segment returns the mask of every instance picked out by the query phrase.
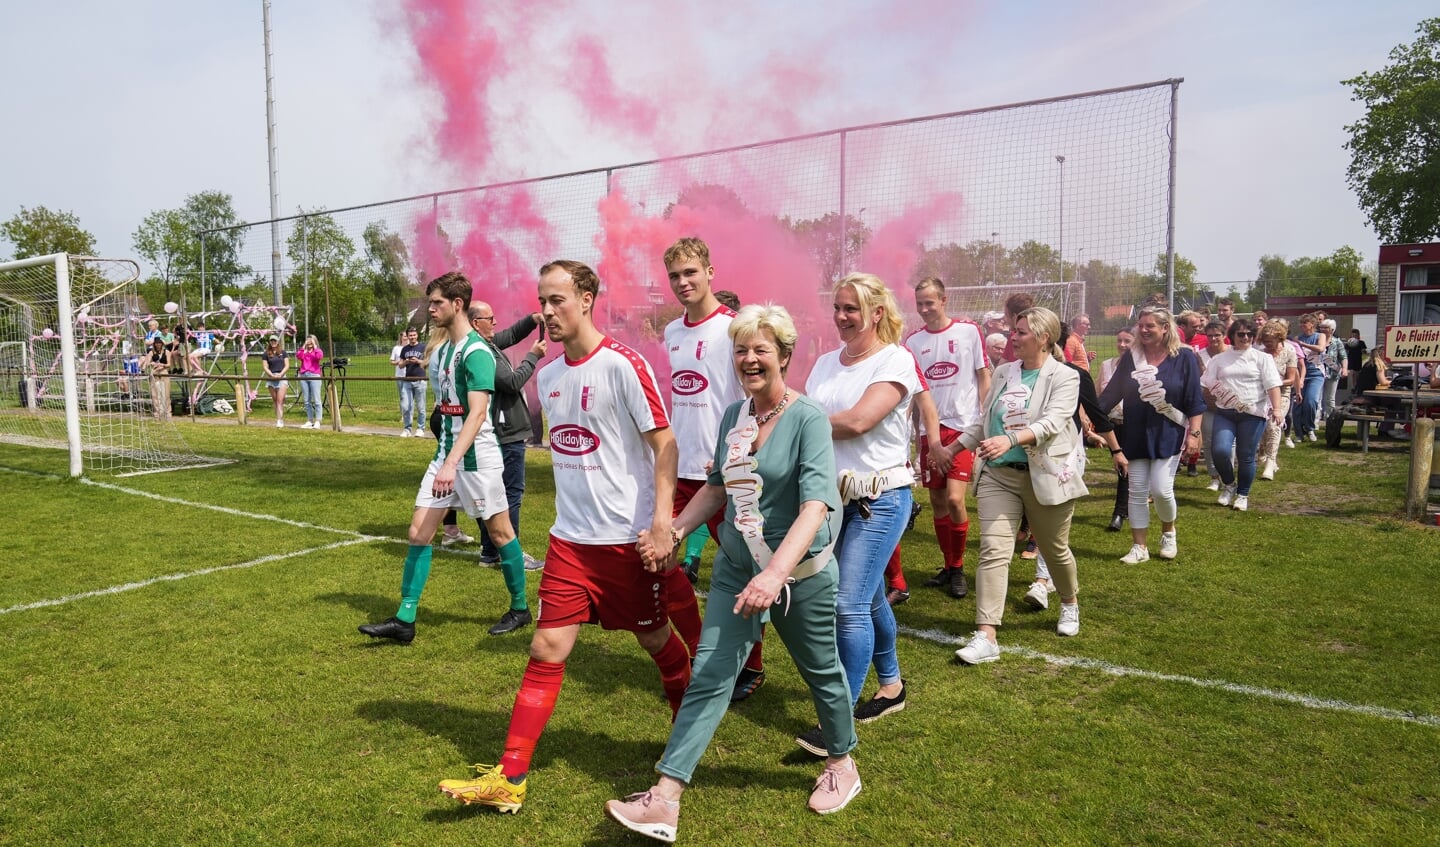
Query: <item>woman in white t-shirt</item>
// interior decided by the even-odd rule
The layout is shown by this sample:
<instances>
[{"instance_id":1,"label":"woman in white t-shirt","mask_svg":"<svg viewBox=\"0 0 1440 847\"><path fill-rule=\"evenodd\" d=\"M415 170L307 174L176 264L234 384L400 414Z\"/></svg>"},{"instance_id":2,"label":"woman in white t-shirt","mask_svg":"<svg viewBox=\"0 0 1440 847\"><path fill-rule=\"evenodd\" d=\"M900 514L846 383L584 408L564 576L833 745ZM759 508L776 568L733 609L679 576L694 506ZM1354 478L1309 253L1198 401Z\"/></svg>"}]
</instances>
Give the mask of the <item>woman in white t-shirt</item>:
<instances>
[{"instance_id":1,"label":"woman in white t-shirt","mask_svg":"<svg viewBox=\"0 0 1440 847\"><path fill-rule=\"evenodd\" d=\"M913 355L902 346L903 322L895 297L879 278L869 274L850 274L834 287L834 320L843 346L818 358L807 381L805 392L829 414L844 512L835 556L838 563L837 640L854 705L873 662L880 685L875 697L856 708L855 719L864 723L905 707L905 692L896 655L896 621L884 593L883 572L911 514L913 474L909 465L910 407L913 395L924 390ZM931 459L950 455L937 441ZM939 433L938 422L931 422L926 431ZM811 749L802 736L801 745Z\"/></svg>"},{"instance_id":2,"label":"woman in white t-shirt","mask_svg":"<svg viewBox=\"0 0 1440 847\"><path fill-rule=\"evenodd\" d=\"M1202 393L1215 411L1209 450L1222 483L1218 503L1242 511L1248 510L1248 496L1256 474L1256 460L1259 447L1267 422L1278 426L1280 422L1280 388L1282 380L1274 358L1253 344L1255 333L1253 324L1243 319L1235 319L1227 332L1232 348L1210 358L1201 379Z\"/></svg>"}]
</instances>

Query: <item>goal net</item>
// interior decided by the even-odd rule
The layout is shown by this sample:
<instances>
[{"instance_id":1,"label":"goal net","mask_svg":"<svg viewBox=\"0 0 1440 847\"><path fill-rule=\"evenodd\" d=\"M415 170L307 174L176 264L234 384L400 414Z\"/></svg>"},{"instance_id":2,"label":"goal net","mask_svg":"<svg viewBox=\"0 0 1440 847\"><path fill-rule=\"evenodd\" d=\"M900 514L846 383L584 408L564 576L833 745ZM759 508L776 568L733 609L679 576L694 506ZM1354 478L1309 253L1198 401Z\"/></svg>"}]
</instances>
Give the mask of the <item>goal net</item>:
<instances>
[{"instance_id":1,"label":"goal net","mask_svg":"<svg viewBox=\"0 0 1440 847\"><path fill-rule=\"evenodd\" d=\"M70 475L97 474L127 475L217 464L218 460L199 458L169 419L171 392L185 389L166 374L150 374L142 364L146 320L153 317L137 293L138 267L133 261L56 255L0 263L0 442L68 450Z\"/></svg>"},{"instance_id":2,"label":"goal net","mask_svg":"<svg viewBox=\"0 0 1440 847\"><path fill-rule=\"evenodd\" d=\"M986 312L1003 312L1005 301L1011 296L1018 293L1030 294L1034 304L1052 310L1064 321L1070 321L1072 317L1085 311L1085 283L1081 281L1058 283L1037 283L1021 285L946 286L946 309L950 315L969 319L980 324Z\"/></svg>"}]
</instances>

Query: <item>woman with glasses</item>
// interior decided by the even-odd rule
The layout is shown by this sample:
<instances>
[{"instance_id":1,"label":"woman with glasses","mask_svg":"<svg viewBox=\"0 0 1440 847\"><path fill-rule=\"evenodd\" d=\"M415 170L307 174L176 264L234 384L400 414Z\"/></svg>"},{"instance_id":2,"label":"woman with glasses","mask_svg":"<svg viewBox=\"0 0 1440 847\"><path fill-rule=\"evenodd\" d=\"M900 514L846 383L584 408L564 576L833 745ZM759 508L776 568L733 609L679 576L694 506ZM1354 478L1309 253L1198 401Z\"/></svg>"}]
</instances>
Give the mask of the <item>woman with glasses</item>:
<instances>
[{"instance_id":1,"label":"woman with glasses","mask_svg":"<svg viewBox=\"0 0 1440 847\"><path fill-rule=\"evenodd\" d=\"M1172 561L1178 554L1176 523L1178 508L1173 488L1181 453L1198 451L1201 445L1201 420L1205 407L1200 385L1200 363L1194 351L1181 345L1170 310L1158 305L1142 308L1136 328L1138 341L1121 360L1114 376L1100 397L1101 410L1122 409L1125 425L1120 443L1127 461L1130 481L1128 510L1132 533L1132 548L1120 561L1130 565L1148 560L1149 501L1152 497L1162 528L1158 557Z\"/></svg>"},{"instance_id":2,"label":"woman with glasses","mask_svg":"<svg viewBox=\"0 0 1440 847\"><path fill-rule=\"evenodd\" d=\"M1205 347L1198 352L1201 367L1202 377L1212 358L1228 349L1225 325L1217 320L1211 320L1204 328ZM1211 439L1214 414L1214 408L1207 398L1207 408L1202 417L1202 444L1208 445L1204 452L1206 465L1211 479L1207 490L1220 491L1221 480L1215 468L1214 456L1208 449ZM1198 454L1189 454L1188 476L1197 476Z\"/></svg>"},{"instance_id":3,"label":"woman with glasses","mask_svg":"<svg viewBox=\"0 0 1440 847\"><path fill-rule=\"evenodd\" d=\"M1318 330L1319 320L1315 314L1308 313L1299 317L1300 332L1293 339L1303 350L1305 368L1300 402L1295 411L1295 434L1297 438L1317 441L1316 431L1325 377L1323 366L1323 358L1329 340Z\"/></svg>"},{"instance_id":4,"label":"woman with glasses","mask_svg":"<svg viewBox=\"0 0 1440 847\"><path fill-rule=\"evenodd\" d=\"M1248 510L1248 498L1256 473L1257 452L1267 423L1278 426L1282 419L1280 413L1282 378L1272 357L1253 345L1254 325L1242 318L1231 323L1229 335L1233 348L1211 358L1201 381L1204 396L1215 410L1211 441L1208 448L1223 484L1217 503L1242 511Z\"/></svg>"}]
</instances>

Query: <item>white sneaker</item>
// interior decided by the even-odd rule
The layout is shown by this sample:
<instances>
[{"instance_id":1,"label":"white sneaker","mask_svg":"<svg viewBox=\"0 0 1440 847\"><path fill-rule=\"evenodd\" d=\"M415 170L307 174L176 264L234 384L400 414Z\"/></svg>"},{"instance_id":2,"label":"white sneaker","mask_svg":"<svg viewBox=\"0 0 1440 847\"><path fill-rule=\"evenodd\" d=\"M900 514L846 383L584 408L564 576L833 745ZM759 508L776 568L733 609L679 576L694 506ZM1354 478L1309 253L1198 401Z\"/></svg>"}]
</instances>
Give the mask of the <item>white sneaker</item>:
<instances>
[{"instance_id":1,"label":"white sneaker","mask_svg":"<svg viewBox=\"0 0 1440 847\"><path fill-rule=\"evenodd\" d=\"M1137 564L1150 560L1150 555L1147 547L1139 544L1133 544L1129 553L1121 557L1120 561L1125 564Z\"/></svg>"},{"instance_id":2,"label":"white sneaker","mask_svg":"<svg viewBox=\"0 0 1440 847\"><path fill-rule=\"evenodd\" d=\"M544 560L537 560L528 553L523 553L524 570L529 571L540 570L544 568L545 564Z\"/></svg>"},{"instance_id":3,"label":"white sneaker","mask_svg":"<svg viewBox=\"0 0 1440 847\"><path fill-rule=\"evenodd\" d=\"M1022 599L1026 604L1035 610L1044 610L1048 608L1048 595L1056 590L1050 584L1034 581Z\"/></svg>"},{"instance_id":4,"label":"white sneaker","mask_svg":"<svg viewBox=\"0 0 1440 847\"><path fill-rule=\"evenodd\" d=\"M966 646L956 651L956 656L961 662L970 665L997 661L1001 653L997 644L989 640L983 633L976 631Z\"/></svg>"},{"instance_id":5,"label":"white sneaker","mask_svg":"<svg viewBox=\"0 0 1440 847\"><path fill-rule=\"evenodd\" d=\"M1219 491L1221 487L1221 480L1217 477L1211 477L1210 483L1206 486L1208 491Z\"/></svg>"},{"instance_id":6,"label":"white sneaker","mask_svg":"<svg viewBox=\"0 0 1440 847\"><path fill-rule=\"evenodd\" d=\"M1078 635L1079 629L1079 611L1078 602L1062 603L1060 607L1060 616L1057 628L1057 634L1066 637Z\"/></svg>"},{"instance_id":7,"label":"white sneaker","mask_svg":"<svg viewBox=\"0 0 1440 847\"><path fill-rule=\"evenodd\" d=\"M1278 469L1276 463L1272 460L1266 460L1261 472L1260 477L1262 480L1273 481L1275 473Z\"/></svg>"},{"instance_id":8,"label":"white sneaker","mask_svg":"<svg viewBox=\"0 0 1440 847\"><path fill-rule=\"evenodd\" d=\"M1217 500L1218 505L1225 506L1230 506L1234 499L1236 491L1236 485L1225 485Z\"/></svg>"},{"instance_id":9,"label":"white sneaker","mask_svg":"<svg viewBox=\"0 0 1440 847\"><path fill-rule=\"evenodd\" d=\"M1248 511L1248 496L1242 495L1238 495L1233 502L1233 509L1240 511Z\"/></svg>"},{"instance_id":10,"label":"white sneaker","mask_svg":"<svg viewBox=\"0 0 1440 847\"><path fill-rule=\"evenodd\" d=\"M399 437L404 438L408 438L412 437L412 432L408 429L404 429Z\"/></svg>"},{"instance_id":11,"label":"white sneaker","mask_svg":"<svg viewBox=\"0 0 1440 847\"><path fill-rule=\"evenodd\" d=\"M1284 443L1287 448L1295 448L1295 443L1293 437L1287 435L1285 439Z\"/></svg>"},{"instance_id":12,"label":"white sneaker","mask_svg":"<svg viewBox=\"0 0 1440 847\"><path fill-rule=\"evenodd\" d=\"M461 531L452 535L446 534L442 535L441 546L448 546L473 543L475 539Z\"/></svg>"},{"instance_id":13,"label":"white sneaker","mask_svg":"<svg viewBox=\"0 0 1440 847\"><path fill-rule=\"evenodd\" d=\"M282 420L277 420L276 424L276 428L284 428L284 421Z\"/></svg>"},{"instance_id":14,"label":"white sneaker","mask_svg":"<svg viewBox=\"0 0 1440 847\"><path fill-rule=\"evenodd\" d=\"M1313 430L1308 433L1307 440L1311 442L1317 442L1317 437L1316 432Z\"/></svg>"},{"instance_id":15,"label":"white sneaker","mask_svg":"<svg viewBox=\"0 0 1440 847\"><path fill-rule=\"evenodd\" d=\"M1171 560L1175 559L1178 553L1177 534L1173 532L1162 532L1160 544L1160 548L1157 555L1163 559Z\"/></svg>"}]
</instances>

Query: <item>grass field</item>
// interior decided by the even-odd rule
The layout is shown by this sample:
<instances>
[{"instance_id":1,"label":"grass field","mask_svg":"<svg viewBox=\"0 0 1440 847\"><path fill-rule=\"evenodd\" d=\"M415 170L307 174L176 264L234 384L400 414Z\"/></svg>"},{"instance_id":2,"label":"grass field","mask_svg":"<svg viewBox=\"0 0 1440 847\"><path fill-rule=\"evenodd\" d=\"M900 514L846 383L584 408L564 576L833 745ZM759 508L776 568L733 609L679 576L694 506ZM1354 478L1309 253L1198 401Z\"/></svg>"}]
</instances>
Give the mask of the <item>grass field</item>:
<instances>
[{"instance_id":1,"label":"grass field","mask_svg":"<svg viewBox=\"0 0 1440 847\"><path fill-rule=\"evenodd\" d=\"M0 845L563 845L648 843L603 818L603 801L648 787L669 726L655 668L629 636L586 629L570 663L559 706L537 753L526 806L516 817L453 805L434 784L498 757L531 630L498 639L484 635L506 601L499 572L478 566L474 552L437 551L413 646L369 643L354 627L392 614L410 502L432 442L347 434L180 423L198 453L237 459L224 467L94 482L63 480L64 454L0 445L0 488L9 530L0 537L0 751ZM1019 602L1031 569L1016 558L999 663L962 668L951 653L973 629L973 598L957 601L920 587L935 559L928 510L904 544L914 599L897 609L909 708L859 730L863 792L845 812L821 819L804 807L818 764L790 740L815 722L808 694L778 642L768 646L769 683L726 717L683 802L679 840L691 844L1432 844L1440 842L1440 597L1433 588L1440 532L1402 522L1405 446L1383 443L1367 455L1313 445L1282 451L1280 480L1257 483L1249 514L1218 509L1200 479L1180 478L1180 559L1121 566L1127 539L1104 531L1113 483L1109 473L1091 472L1093 496L1079 506L1073 538L1082 582L1082 635L1056 638L1056 613L1026 613ZM533 450L521 540L540 556L554 501L546 454Z\"/></svg>"}]
</instances>

